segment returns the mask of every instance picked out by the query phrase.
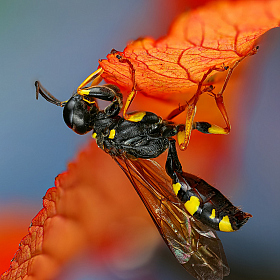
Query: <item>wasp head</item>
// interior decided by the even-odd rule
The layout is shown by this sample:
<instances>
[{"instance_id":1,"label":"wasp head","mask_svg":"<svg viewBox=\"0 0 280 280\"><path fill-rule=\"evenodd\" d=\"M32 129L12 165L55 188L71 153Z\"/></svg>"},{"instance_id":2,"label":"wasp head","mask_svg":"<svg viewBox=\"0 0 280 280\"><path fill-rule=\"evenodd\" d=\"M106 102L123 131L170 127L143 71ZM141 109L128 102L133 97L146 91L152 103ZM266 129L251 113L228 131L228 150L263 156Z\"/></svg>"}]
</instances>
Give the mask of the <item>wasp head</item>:
<instances>
[{"instance_id":1,"label":"wasp head","mask_svg":"<svg viewBox=\"0 0 280 280\"><path fill-rule=\"evenodd\" d=\"M64 107L63 113L63 117L66 124L71 129L78 134L85 134L93 129L93 121L96 114L99 110L97 104L94 100L87 100L82 96L78 94L74 94L67 102Z\"/></svg>"},{"instance_id":2,"label":"wasp head","mask_svg":"<svg viewBox=\"0 0 280 280\"><path fill-rule=\"evenodd\" d=\"M67 101L61 101L56 98L52 95L43 87L39 81L35 81L36 91L36 98L38 100L39 94L45 99L49 102L61 107L64 107L63 114L64 120L68 127L78 134L85 134L93 129L93 121L96 115L99 110L98 106L93 97L89 97L80 95L76 93Z\"/></svg>"}]
</instances>

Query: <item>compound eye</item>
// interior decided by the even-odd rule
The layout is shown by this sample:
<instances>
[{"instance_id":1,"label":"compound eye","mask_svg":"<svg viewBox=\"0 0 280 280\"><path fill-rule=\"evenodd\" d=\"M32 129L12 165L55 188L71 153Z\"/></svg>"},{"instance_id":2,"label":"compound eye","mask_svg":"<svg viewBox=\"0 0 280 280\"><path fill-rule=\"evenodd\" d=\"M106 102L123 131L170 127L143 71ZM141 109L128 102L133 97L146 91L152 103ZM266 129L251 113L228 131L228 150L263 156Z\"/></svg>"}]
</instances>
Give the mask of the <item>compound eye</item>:
<instances>
[{"instance_id":1,"label":"compound eye","mask_svg":"<svg viewBox=\"0 0 280 280\"><path fill-rule=\"evenodd\" d=\"M92 120L95 114L97 109L95 105L92 105L88 103L83 100L82 96L78 95L73 95L69 100L65 106L63 112L63 117L66 124L71 129L78 134L84 134L92 130Z\"/></svg>"}]
</instances>

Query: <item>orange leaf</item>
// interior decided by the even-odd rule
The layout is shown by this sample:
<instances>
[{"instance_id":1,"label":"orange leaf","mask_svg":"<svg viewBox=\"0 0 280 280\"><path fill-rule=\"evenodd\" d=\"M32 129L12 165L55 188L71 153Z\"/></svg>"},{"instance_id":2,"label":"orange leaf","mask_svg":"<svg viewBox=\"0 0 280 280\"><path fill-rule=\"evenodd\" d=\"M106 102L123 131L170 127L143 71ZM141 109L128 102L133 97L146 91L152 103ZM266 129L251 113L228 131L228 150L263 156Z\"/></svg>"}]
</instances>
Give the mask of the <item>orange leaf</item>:
<instances>
[{"instance_id":1,"label":"orange leaf","mask_svg":"<svg viewBox=\"0 0 280 280\"><path fill-rule=\"evenodd\" d=\"M151 220L147 218L147 212L125 176L113 160L108 156L92 141L91 145L79 154L77 161L69 164L68 171L58 176L55 182L56 187L50 188L43 199L43 208L32 221L26 236L21 240L19 248L11 262L9 270L1 276L1 280L18 279L53 279L65 262L89 248L97 256L101 264L103 258L112 265L133 262L133 256L149 254L155 247L160 237L157 232Z\"/></svg>"},{"instance_id":2,"label":"orange leaf","mask_svg":"<svg viewBox=\"0 0 280 280\"><path fill-rule=\"evenodd\" d=\"M107 55L107 60L102 60L98 63L105 70L102 76L107 82L116 84L126 91L130 91L132 86L131 73L128 63L119 62L118 55L130 61L135 70L135 79L137 91L150 96L165 98L170 98L173 93L185 93L192 87L198 84L206 72L213 68L223 68L223 66L232 66L235 62L248 55L261 35L270 29L279 26L280 16L280 1L272 1L262 0L260 1L238 1L234 2L222 1L214 1L205 6L182 14L173 24L168 35L158 40L147 38L137 40L129 44L123 52L118 52ZM211 71L212 78L207 82L213 84L218 80L213 77L220 71Z\"/></svg>"}]
</instances>

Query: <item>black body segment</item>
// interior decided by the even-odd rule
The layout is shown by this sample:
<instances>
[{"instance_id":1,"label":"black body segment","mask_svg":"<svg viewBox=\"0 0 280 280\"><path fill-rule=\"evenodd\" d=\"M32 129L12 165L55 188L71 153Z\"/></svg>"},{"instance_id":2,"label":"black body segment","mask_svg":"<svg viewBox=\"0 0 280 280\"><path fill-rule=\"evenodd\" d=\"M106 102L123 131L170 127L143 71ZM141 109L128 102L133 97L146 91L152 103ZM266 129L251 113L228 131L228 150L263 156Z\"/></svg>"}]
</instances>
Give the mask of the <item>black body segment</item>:
<instances>
[{"instance_id":1,"label":"black body segment","mask_svg":"<svg viewBox=\"0 0 280 280\"><path fill-rule=\"evenodd\" d=\"M238 230L241 226L245 224L252 215L248 213L243 212L232 204L221 192L202 179L189 173L183 172L176 150L175 142L173 139L170 144L166 165L166 170L173 182L173 189L177 196L184 204L187 211L198 220L216 230L224 231L228 232Z\"/></svg>"},{"instance_id":2,"label":"black body segment","mask_svg":"<svg viewBox=\"0 0 280 280\"><path fill-rule=\"evenodd\" d=\"M224 231L228 232L238 230L243 225L244 225L251 216L250 214L243 212L232 204L220 191L210 185L202 179L189 173L184 172L177 174L181 187L177 194L178 198L183 202L186 208L192 215L203 223L211 227L216 230Z\"/></svg>"}]
</instances>

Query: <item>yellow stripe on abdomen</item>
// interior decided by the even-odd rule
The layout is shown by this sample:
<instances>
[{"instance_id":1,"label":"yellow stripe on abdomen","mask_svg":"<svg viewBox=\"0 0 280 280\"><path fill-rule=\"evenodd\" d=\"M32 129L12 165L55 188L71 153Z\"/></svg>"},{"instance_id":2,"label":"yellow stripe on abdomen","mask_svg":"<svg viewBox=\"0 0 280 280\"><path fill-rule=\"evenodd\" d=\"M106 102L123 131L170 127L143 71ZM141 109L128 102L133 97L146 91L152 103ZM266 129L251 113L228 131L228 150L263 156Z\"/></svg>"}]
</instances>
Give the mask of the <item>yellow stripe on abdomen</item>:
<instances>
[{"instance_id":1,"label":"yellow stripe on abdomen","mask_svg":"<svg viewBox=\"0 0 280 280\"><path fill-rule=\"evenodd\" d=\"M234 231L229 220L229 217L228 216L224 216L222 220L219 223L219 227L220 231L229 232L230 232Z\"/></svg>"},{"instance_id":2,"label":"yellow stripe on abdomen","mask_svg":"<svg viewBox=\"0 0 280 280\"><path fill-rule=\"evenodd\" d=\"M181 188L181 184L178 182L175 184L173 184L173 189L176 195L178 195L178 193Z\"/></svg>"},{"instance_id":3,"label":"yellow stripe on abdomen","mask_svg":"<svg viewBox=\"0 0 280 280\"><path fill-rule=\"evenodd\" d=\"M195 196L191 196L190 198L184 205L187 211L192 215L197 211L200 205L200 203L199 198L198 198Z\"/></svg>"},{"instance_id":4,"label":"yellow stripe on abdomen","mask_svg":"<svg viewBox=\"0 0 280 280\"><path fill-rule=\"evenodd\" d=\"M211 214L210 219L214 219L215 217L215 209L212 209L212 213Z\"/></svg>"}]
</instances>

